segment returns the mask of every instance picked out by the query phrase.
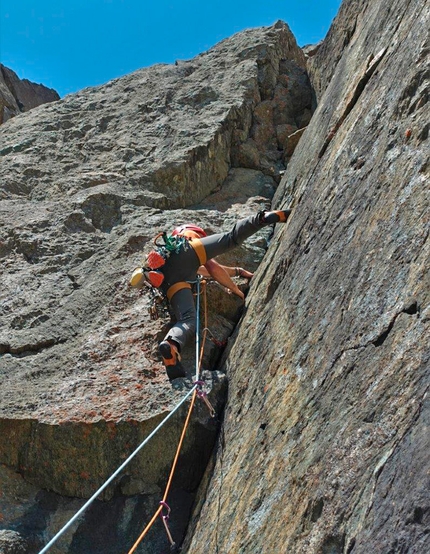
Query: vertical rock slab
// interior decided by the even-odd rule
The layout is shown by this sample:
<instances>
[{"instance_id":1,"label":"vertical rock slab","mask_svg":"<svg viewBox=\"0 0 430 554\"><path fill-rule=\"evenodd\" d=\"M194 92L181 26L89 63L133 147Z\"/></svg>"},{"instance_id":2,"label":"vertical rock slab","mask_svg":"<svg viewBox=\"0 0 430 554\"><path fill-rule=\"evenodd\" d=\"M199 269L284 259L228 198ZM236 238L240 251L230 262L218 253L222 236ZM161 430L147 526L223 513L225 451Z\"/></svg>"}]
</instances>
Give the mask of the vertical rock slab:
<instances>
[{"instance_id":1,"label":"vertical rock slab","mask_svg":"<svg viewBox=\"0 0 430 554\"><path fill-rule=\"evenodd\" d=\"M295 210L287 226L278 228L252 286L245 314L225 364L229 380L229 397L214 470L184 550L245 553L270 552L315 553L428 552L430 513L428 438L429 337L430 330L428 138L429 112L428 2L368 2L345 1L326 40L313 59L311 73L320 103L294 154L275 196L275 206L287 206L294 199Z\"/></svg>"}]
</instances>

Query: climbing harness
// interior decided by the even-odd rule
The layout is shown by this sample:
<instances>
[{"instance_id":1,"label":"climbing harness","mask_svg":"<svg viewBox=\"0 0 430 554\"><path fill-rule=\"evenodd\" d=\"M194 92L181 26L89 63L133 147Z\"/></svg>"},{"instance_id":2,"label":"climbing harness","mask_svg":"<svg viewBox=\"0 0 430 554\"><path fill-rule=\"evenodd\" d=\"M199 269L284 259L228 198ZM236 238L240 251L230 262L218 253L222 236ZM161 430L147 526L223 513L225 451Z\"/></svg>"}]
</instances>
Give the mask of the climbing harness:
<instances>
[{"instance_id":1,"label":"climbing harness","mask_svg":"<svg viewBox=\"0 0 430 554\"><path fill-rule=\"evenodd\" d=\"M176 283L170 287L169 288L166 293L166 295L169 301L170 301L173 296L179 291L183 289L190 289L191 291L191 283L186 282L184 281L185 282L180 282Z\"/></svg>"}]
</instances>

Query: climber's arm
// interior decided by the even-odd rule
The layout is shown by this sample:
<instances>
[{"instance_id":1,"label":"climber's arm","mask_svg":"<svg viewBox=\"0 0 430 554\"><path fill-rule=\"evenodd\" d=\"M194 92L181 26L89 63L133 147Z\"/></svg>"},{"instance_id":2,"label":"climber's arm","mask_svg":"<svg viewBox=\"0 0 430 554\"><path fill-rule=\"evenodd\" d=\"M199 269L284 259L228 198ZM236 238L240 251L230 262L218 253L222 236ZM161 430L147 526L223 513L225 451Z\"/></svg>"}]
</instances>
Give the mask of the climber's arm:
<instances>
[{"instance_id":1,"label":"climber's arm","mask_svg":"<svg viewBox=\"0 0 430 554\"><path fill-rule=\"evenodd\" d=\"M240 277L248 279L250 279L253 277L253 273L250 272L240 267L237 267L221 266L225 269L229 276L233 276Z\"/></svg>"},{"instance_id":2,"label":"climber's arm","mask_svg":"<svg viewBox=\"0 0 430 554\"><path fill-rule=\"evenodd\" d=\"M243 268L239 267L234 267L226 266L219 264L226 272L229 276L234 277L240 277L250 279L253 277L253 273L248 271ZM209 277L211 276L208 270L204 266L200 266L198 273L204 277Z\"/></svg>"},{"instance_id":3,"label":"climber's arm","mask_svg":"<svg viewBox=\"0 0 430 554\"><path fill-rule=\"evenodd\" d=\"M242 299L244 299L244 295L243 293L232 280L229 274L224 267L219 264L219 263L212 259L213 260L208 260L204 266L200 266L198 273L204 277L211 277L223 286L231 291Z\"/></svg>"}]
</instances>

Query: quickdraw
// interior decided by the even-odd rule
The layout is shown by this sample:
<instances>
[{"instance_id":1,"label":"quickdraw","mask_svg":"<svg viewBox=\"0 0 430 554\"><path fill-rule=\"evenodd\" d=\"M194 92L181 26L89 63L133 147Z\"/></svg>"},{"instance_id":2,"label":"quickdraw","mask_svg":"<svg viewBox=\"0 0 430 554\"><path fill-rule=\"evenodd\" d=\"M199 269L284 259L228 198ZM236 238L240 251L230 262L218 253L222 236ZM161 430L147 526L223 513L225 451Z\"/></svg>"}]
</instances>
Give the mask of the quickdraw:
<instances>
[{"instance_id":1,"label":"quickdraw","mask_svg":"<svg viewBox=\"0 0 430 554\"><path fill-rule=\"evenodd\" d=\"M162 508L160 514L171 546L170 547L171 552L176 552L176 544L172 536L168 526L168 522L171 510L167 503L163 501L160 501L159 505L160 504ZM168 511L165 513L163 513L163 509L165 509Z\"/></svg>"},{"instance_id":2,"label":"quickdraw","mask_svg":"<svg viewBox=\"0 0 430 554\"><path fill-rule=\"evenodd\" d=\"M210 339L213 344L218 348L225 348L227 344L227 340L223 340L223 341L217 339L209 328L206 327L202 330L210 335Z\"/></svg>"},{"instance_id":3,"label":"quickdraw","mask_svg":"<svg viewBox=\"0 0 430 554\"><path fill-rule=\"evenodd\" d=\"M209 411L211 417L213 418L217 415L216 414L215 410L207 397L207 392L203 389L204 381L198 380L192 383L197 386L196 390L197 396L203 400L207 407Z\"/></svg>"}]
</instances>

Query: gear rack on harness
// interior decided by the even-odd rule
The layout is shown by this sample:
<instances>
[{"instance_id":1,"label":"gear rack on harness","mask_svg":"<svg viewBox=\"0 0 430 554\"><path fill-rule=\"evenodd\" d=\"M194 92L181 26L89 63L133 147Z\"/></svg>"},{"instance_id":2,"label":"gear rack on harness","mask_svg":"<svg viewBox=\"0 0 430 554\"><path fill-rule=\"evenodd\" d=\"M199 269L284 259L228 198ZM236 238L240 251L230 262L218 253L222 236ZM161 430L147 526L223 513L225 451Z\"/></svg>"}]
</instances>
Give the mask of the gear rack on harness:
<instances>
[{"instance_id":1,"label":"gear rack on harness","mask_svg":"<svg viewBox=\"0 0 430 554\"><path fill-rule=\"evenodd\" d=\"M166 297L157 289L148 283L147 284L151 295L150 304L148 310L150 317L153 321L170 316L170 312Z\"/></svg>"}]
</instances>

